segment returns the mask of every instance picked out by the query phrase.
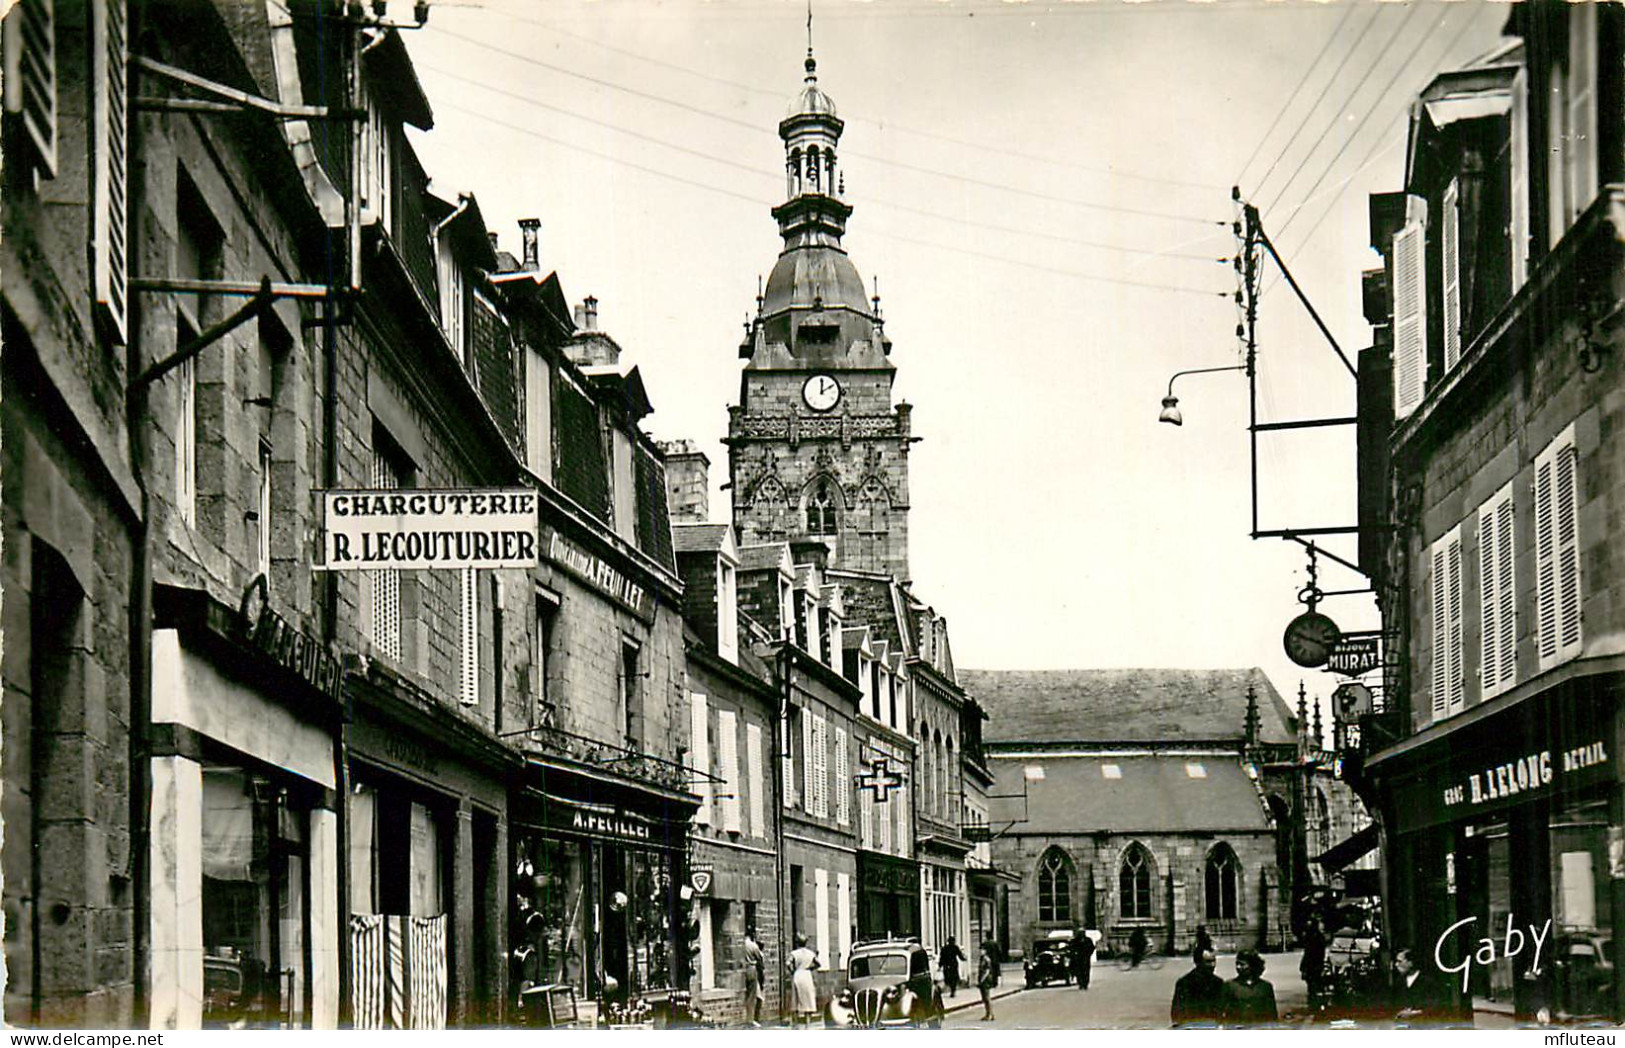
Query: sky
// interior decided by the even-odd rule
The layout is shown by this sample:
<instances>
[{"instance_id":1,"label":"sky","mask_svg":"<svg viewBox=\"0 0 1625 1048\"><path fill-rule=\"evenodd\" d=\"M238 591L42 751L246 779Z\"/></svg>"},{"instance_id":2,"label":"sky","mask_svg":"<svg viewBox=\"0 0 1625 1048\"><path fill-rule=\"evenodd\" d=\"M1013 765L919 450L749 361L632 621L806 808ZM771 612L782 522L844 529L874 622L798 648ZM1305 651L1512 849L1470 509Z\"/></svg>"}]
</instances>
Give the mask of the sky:
<instances>
[{"instance_id":1,"label":"sky","mask_svg":"<svg viewBox=\"0 0 1625 1048\"><path fill-rule=\"evenodd\" d=\"M839 150L852 214L844 244L866 282L878 282L900 398L913 404L911 563L916 591L948 618L956 664L973 668L1263 667L1282 693L1328 697L1338 678L1292 665L1280 641L1306 579L1303 547L1280 539L1251 540L1246 378L1237 371L1185 376L1176 384L1184 426L1158 425L1159 404L1174 371L1237 365L1232 185L1239 185L1310 300L1350 358L1371 341L1360 303L1360 273L1382 263L1368 247L1367 196L1402 185L1408 107L1431 78L1497 46L1508 7L1490 2L1087 0L814 0L812 38L820 83L847 122ZM801 85L808 35L805 0L438 0L407 43L435 113L435 128L413 140L439 195L473 192L503 249L519 254L518 219L541 219L540 269L557 272L568 299L598 298L601 324L642 372L656 411L643 425L656 439L695 439L711 458L712 519L727 520L726 407L738 400L742 325L781 246L769 209L785 197L777 123ZM1258 325L1260 421L1353 415L1355 384L1274 266L1266 266ZM1353 525L1356 470L1352 427L1260 436L1260 528ZM1371 595L1351 593L1320 605L1346 631L1377 627ZM1326 591L1365 589L1367 579L1322 559L1319 583ZM1353 538L1335 537L1326 547L1353 561Z\"/></svg>"}]
</instances>

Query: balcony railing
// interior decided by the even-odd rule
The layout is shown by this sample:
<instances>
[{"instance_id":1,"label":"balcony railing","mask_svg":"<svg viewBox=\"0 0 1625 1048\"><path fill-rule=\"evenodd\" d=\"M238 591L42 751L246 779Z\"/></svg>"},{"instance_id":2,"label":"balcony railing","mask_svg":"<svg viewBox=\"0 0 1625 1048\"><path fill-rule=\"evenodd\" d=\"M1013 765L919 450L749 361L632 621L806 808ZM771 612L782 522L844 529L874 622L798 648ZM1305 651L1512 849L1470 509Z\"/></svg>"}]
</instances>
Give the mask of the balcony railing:
<instances>
[{"instance_id":1,"label":"balcony railing","mask_svg":"<svg viewBox=\"0 0 1625 1048\"><path fill-rule=\"evenodd\" d=\"M523 738L522 748L547 757L565 760L588 768L597 769L642 784L678 792L690 792L697 772L679 763L630 747L622 746L570 732L552 725L545 725L515 733Z\"/></svg>"}]
</instances>

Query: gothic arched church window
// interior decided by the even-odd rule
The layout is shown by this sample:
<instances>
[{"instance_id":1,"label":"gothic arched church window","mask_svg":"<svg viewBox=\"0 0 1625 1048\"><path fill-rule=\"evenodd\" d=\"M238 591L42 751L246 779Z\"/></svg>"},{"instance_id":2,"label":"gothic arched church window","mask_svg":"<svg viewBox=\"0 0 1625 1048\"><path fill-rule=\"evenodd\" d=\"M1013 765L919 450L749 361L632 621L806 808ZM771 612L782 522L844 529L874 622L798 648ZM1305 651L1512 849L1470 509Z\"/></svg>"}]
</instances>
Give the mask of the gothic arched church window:
<instances>
[{"instance_id":1,"label":"gothic arched church window","mask_svg":"<svg viewBox=\"0 0 1625 1048\"><path fill-rule=\"evenodd\" d=\"M1238 916L1239 910L1238 903L1239 861L1229 845L1221 842L1209 852L1206 862L1206 915L1209 920L1235 920Z\"/></svg>"},{"instance_id":2,"label":"gothic arched church window","mask_svg":"<svg viewBox=\"0 0 1625 1048\"><path fill-rule=\"evenodd\" d=\"M810 535L836 535L839 529L839 501L832 491L828 479L819 481L807 499L807 530Z\"/></svg>"},{"instance_id":3,"label":"gothic arched church window","mask_svg":"<svg viewBox=\"0 0 1625 1048\"><path fill-rule=\"evenodd\" d=\"M1122 861L1119 878L1119 893L1120 913L1123 918L1152 918L1152 874L1150 857L1143 846L1135 843L1127 852Z\"/></svg>"},{"instance_id":4,"label":"gothic arched church window","mask_svg":"<svg viewBox=\"0 0 1625 1048\"><path fill-rule=\"evenodd\" d=\"M1070 903L1070 875L1069 864L1064 854L1057 849L1051 849L1042 859L1038 873L1038 888L1039 920L1045 922L1066 922L1071 920Z\"/></svg>"}]
</instances>

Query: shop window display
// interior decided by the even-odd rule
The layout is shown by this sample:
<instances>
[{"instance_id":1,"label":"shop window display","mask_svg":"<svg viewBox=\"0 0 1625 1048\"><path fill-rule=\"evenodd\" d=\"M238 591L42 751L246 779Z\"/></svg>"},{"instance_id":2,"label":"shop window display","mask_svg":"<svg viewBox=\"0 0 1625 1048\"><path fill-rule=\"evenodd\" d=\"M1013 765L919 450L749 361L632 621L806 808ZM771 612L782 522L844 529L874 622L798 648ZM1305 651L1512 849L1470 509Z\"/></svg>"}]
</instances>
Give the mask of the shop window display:
<instances>
[{"instance_id":1,"label":"shop window display","mask_svg":"<svg viewBox=\"0 0 1625 1048\"><path fill-rule=\"evenodd\" d=\"M204 1026L211 1028L296 1028L309 1026L308 806L284 786L244 768L210 765L203 768L202 861L201 901L204 951Z\"/></svg>"}]
</instances>

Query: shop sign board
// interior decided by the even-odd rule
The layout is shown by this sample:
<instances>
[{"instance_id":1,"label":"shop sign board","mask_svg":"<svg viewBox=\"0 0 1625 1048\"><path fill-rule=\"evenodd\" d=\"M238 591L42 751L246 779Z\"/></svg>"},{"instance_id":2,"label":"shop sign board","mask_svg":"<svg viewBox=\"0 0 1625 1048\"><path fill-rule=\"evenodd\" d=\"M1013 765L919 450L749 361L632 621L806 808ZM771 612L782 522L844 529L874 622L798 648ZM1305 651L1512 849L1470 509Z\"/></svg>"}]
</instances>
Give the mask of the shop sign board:
<instances>
[{"instance_id":1,"label":"shop sign board","mask_svg":"<svg viewBox=\"0 0 1625 1048\"><path fill-rule=\"evenodd\" d=\"M244 636L252 646L280 666L296 675L324 694L337 701L343 701L344 671L341 661L335 657L326 645L290 623L272 608L268 599L268 584L262 574L249 584L239 605L239 622Z\"/></svg>"},{"instance_id":2,"label":"shop sign board","mask_svg":"<svg viewBox=\"0 0 1625 1048\"><path fill-rule=\"evenodd\" d=\"M1479 749L1478 760L1460 759L1419 775L1396 791L1396 809L1401 832L1466 818L1592 784L1612 774L1613 760L1609 742L1600 731L1577 740L1545 745L1537 741L1514 738L1495 750Z\"/></svg>"},{"instance_id":3,"label":"shop sign board","mask_svg":"<svg viewBox=\"0 0 1625 1048\"><path fill-rule=\"evenodd\" d=\"M712 865L706 864L697 864L691 868L691 884L695 894L703 896L709 894L713 884L714 876L714 869Z\"/></svg>"},{"instance_id":4,"label":"shop sign board","mask_svg":"<svg viewBox=\"0 0 1625 1048\"><path fill-rule=\"evenodd\" d=\"M624 809L617 805L588 804L547 796L539 806L544 829L576 836L656 847L679 847L685 842L687 826L681 826Z\"/></svg>"},{"instance_id":5,"label":"shop sign board","mask_svg":"<svg viewBox=\"0 0 1625 1048\"><path fill-rule=\"evenodd\" d=\"M538 564L538 493L528 488L490 489L328 490L323 495L323 559L316 570L439 570L533 568Z\"/></svg>"},{"instance_id":6,"label":"shop sign board","mask_svg":"<svg viewBox=\"0 0 1625 1048\"><path fill-rule=\"evenodd\" d=\"M1328 657L1326 669L1344 676L1359 676L1381 667L1380 632L1345 633L1333 647Z\"/></svg>"},{"instance_id":7,"label":"shop sign board","mask_svg":"<svg viewBox=\"0 0 1625 1048\"><path fill-rule=\"evenodd\" d=\"M605 595L645 621L653 621L653 594L604 560L550 527L541 527L539 548L546 559Z\"/></svg>"}]
</instances>

